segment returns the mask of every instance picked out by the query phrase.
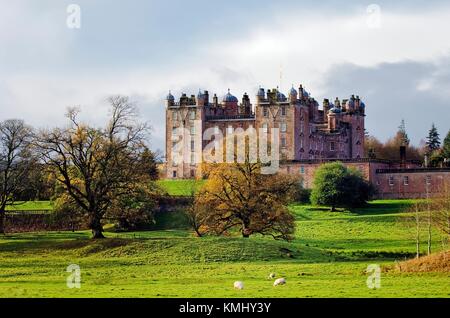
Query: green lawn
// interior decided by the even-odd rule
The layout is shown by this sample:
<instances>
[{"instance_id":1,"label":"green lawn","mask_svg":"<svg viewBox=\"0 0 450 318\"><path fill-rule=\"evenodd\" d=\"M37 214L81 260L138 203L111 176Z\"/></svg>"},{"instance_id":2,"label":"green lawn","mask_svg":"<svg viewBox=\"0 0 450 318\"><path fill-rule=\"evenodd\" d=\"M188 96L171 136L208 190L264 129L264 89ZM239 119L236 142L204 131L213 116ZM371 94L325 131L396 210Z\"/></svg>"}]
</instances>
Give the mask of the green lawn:
<instances>
[{"instance_id":1,"label":"green lawn","mask_svg":"<svg viewBox=\"0 0 450 318\"><path fill-rule=\"evenodd\" d=\"M53 210L53 202L51 201L28 201L24 202L16 202L12 205L7 207L7 211L25 211L46 210Z\"/></svg>"},{"instance_id":2,"label":"green lawn","mask_svg":"<svg viewBox=\"0 0 450 318\"><path fill-rule=\"evenodd\" d=\"M157 181L157 184L170 195L175 196L187 196L191 195L193 191L195 192L206 182L203 180L193 180L189 179L171 180L167 179L165 180L161 180Z\"/></svg>"},{"instance_id":3,"label":"green lawn","mask_svg":"<svg viewBox=\"0 0 450 318\"><path fill-rule=\"evenodd\" d=\"M182 220L178 220L176 229L129 233L106 233L108 240L90 241L88 232L59 232L9 235L0 239L0 297L450 297L450 275L443 273L404 274L386 270L397 260L401 260L414 253L414 243L410 238L412 233L399 221L404 214L400 212L410 201L375 201L367 208L354 211L331 212L309 206L291 206L297 220L297 238L290 243L259 237L245 239L238 237L221 237L196 238L185 227ZM383 269L380 290L367 289L365 270L369 264L380 264ZM70 289L66 287L66 267L70 264L78 264L81 268L82 282L81 289ZM272 272L287 279L286 286L273 287L267 276ZM237 280L243 280L246 288L241 291L233 290L233 282ZM180 215L159 217L168 224ZM438 234L434 233L436 243L433 247L436 251L441 247Z\"/></svg>"}]
</instances>

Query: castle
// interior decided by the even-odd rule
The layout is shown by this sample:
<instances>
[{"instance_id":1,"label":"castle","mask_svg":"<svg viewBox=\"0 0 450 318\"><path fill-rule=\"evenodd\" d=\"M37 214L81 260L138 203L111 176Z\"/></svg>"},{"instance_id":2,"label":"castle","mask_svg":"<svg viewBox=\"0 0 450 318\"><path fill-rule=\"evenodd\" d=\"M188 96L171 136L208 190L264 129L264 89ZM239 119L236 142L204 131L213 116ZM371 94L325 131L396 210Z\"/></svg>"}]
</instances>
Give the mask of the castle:
<instances>
[{"instance_id":1,"label":"castle","mask_svg":"<svg viewBox=\"0 0 450 318\"><path fill-rule=\"evenodd\" d=\"M163 171L165 178L173 179L202 177L199 167L204 151L208 144L202 137L205 132L211 129L225 136L236 130L254 128L270 134L273 129L278 129L279 146L280 172L301 175L304 187L308 188L312 186L315 170L324 162L338 160L349 166L360 170L363 176L376 187L378 198L413 198L424 197L438 193L446 181L450 181L450 168L437 169L422 167L421 162L407 161L404 149L400 161L381 159L364 158L365 116L365 104L359 97L353 95L346 99L335 98L334 103L325 98L321 106L301 85L297 90L293 86L286 97L278 88L266 90L259 88L253 105L247 92L243 96L241 102L229 91L220 99L215 93L211 101L208 91L199 92L197 96L183 94L177 102L170 91L166 98L166 161Z\"/></svg>"},{"instance_id":2,"label":"castle","mask_svg":"<svg viewBox=\"0 0 450 318\"><path fill-rule=\"evenodd\" d=\"M322 109L319 109L319 103L300 85L297 91L293 86L287 97L278 89L270 89L266 92L264 88L259 88L256 95L254 108L247 92L243 95L241 103L229 91L220 100L215 94L210 101L209 91L199 92L197 96L183 94L177 102L170 92L166 99L166 142L167 178L177 178L196 177L197 166L193 159L179 164L174 164L173 160L175 145L178 141L177 129L181 127L190 131L192 135L202 135L207 128L219 129L223 135L239 128L246 129L250 127L269 132L274 128L279 128L279 157L282 161L291 160L314 159L344 159L361 158L364 153L364 127L365 105L359 97L353 95L348 99L340 100L336 98L333 104L327 98L323 102ZM205 143L201 141L197 142L201 144L196 146L194 140L191 147L180 147L182 152L186 151L194 153L204 149ZM184 153L179 154L186 158L191 158Z\"/></svg>"}]
</instances>

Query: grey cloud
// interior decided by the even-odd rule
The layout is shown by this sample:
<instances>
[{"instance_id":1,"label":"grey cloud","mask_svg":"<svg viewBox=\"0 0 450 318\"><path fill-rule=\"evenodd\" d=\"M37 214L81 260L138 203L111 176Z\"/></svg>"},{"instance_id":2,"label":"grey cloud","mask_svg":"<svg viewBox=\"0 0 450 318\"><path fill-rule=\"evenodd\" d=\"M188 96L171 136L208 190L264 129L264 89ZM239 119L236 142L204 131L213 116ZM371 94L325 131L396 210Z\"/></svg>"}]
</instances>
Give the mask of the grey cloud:
<instances>
[{"instance_id":1,"label":"grey cloud","mask_svg":"<svg viewBox=\"0 0 450 318\"><path fill-rule=\"evenodd\" d=\"M367 111L366 126L370 134L374 135L384 140L393 135L400 123L401 119L405 119L409 135L413 142L418 144L420 140L425 138L432 122L436 124L441 134L446 134L450 127L449 121L450 117L449 89L450 85L450 70L444 66L450 63L450 56L442 59L437 63L416 62L408 61L396 63L385 63L375 67L361 67L351 64L337 65L328 72L324 80L324 94L333 99L337 96L346 97L352 94L360 95L365 102ZM428 82L429 86L424 89L418 89L421 82Z\"/></svg>"}]
</instances>

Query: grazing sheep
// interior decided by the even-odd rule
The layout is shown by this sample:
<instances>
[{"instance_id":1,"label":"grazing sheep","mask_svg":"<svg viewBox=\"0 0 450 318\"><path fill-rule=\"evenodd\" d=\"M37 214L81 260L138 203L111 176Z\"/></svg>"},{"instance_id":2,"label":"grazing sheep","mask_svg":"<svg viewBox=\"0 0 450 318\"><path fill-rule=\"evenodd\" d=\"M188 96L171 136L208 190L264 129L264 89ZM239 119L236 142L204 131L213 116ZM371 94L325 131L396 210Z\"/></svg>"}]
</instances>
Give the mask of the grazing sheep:
<instances>
[{"instance_id":1,"label":"grazing sheep","mask_svg":"<svg viewBox=\"0 0 450 318\"><path fill-rule=\"evenodd\" d=\"M240 290L244 289L244 283L241 281L237 281L235 282L234 283L234 288Z\"/></svg>"},{"instance_id":2,"label":"grazing sheep","mask_svg":"<svg viewBox=\"0 0 450 318\"><path fill-rule=\"evenodd\" d=\"M274 273L270 273L268 277L268 279L274 279L276 276L276 274Z\"/></svg>"},{"instance_id":3,"label":"grazing sheep","mask_svg":"<svg viewBox=\"0 0 450 318\"><path fill-rule=\"evenodd\" d=\"M276 279L273 285L274 286L282 285L286 284L286 280L283 278L278 278L280 279Z\"/></svg>"}]
</instances>

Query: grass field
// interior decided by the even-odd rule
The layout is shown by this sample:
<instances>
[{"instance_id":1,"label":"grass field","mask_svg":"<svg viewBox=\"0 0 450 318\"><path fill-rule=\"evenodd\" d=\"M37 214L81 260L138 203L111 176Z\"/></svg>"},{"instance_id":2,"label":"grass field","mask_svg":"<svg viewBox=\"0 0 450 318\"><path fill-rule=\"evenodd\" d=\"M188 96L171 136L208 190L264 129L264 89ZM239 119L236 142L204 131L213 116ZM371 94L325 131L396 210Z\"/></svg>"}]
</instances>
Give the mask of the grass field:
<instances>
[{"instance_id":1,"label":"grass field","mask_svg":"<svg viewBox=\"0 0 450 318\"><path fill-rule=\"evenodd\" d=\"M167 179L165 180L161 180L157 181L157 184L170 195L175 196L187 196L191 195L193 191L197 191L205 182L204 180L193 180L189 179L183 180L184 179L176 180L171 180Z\"/></svg>"},{"instance_id":2,"label":"grass field","mask_svg":"<svg viewBox=\"0 0 450 318\"><path fill-rule=\"evenodd\" d=\"M7 211L25 211L46 210L53 210L53 203L50 201L27 201L25 202L15 202L15 204L10 206L7 206Z\"/></svg>"},{"instance_id":3,"label":"grass field","mask_svg":"<svg viewBox=\"0 0 450 318\"><path fill-rule=\"evenodd\" d=\"M400 212L411 202L407 201L374 201L366 208L354 211L330 212L309 206L291 206L297 221L296 239L290 243L259 237L244 239L239 237L197 238L179 221L176 229L129 233L106 233L108 240L90 241L88 232L38 233L10 235L0 238L0 297L7 297L450 297L450 277L448 273L400 273L389 269L395 262L411 256L415 248L410 231L398 220L406 215ZM365 285L368 275L364 272L369 264L379 264L383 268L380 289L372 290ZM66 269L69 264L78 264L81 268L82 283L80 289L70 289L66 287ZM287 279L287 285L274 287L267 276L272 272ZM159 221L164 224L173 224L176 215L160 216ZM243 280L246 288L240 291L232 289L235 280ZM432 248L436 251L442 248L438 234L434 233L435 243Z\"/></svg>"}]
</instances>

